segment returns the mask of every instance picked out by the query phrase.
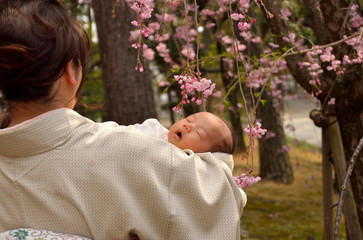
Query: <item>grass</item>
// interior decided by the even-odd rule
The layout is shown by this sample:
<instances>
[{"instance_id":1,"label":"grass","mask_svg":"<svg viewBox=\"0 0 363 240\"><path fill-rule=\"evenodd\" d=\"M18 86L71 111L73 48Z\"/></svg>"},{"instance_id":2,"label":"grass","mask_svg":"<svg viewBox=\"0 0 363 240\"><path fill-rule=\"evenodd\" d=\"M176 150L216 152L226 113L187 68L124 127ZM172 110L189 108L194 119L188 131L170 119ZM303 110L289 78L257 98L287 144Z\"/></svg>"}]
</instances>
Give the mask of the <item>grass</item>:
<instances>
[{"instance_id":1,"label":"grass","mask_svg":"<svg viewBox=\"0 0 363 240\"><path fill-rule=\"evenodd\" d=\"M294 180L292 184L287 185L262 180L244 190L249 198L242 217L242 227L248 231L248 237L242 237L241 239L281 240L286 239L306 240L323 239L324 232L323 221L322 186L322 177L321 154L317 148L305 143L292 144L292 140L288 140L289 145L292 149L289 153L291 162L294 170ZM238 175L247 168L251 169L252 161L251 156L248 162L241 160L241 154L236 154L234 175ZM259 164L258 153L254 152L254 175L258 176ZM340 239L346 239L346 236L343 218L340 224ZM338 199L338 194L334 195L333 203L336 203ZM336 206L332 211L335 217L336 210Z\"/></svg>"}]
</instances>

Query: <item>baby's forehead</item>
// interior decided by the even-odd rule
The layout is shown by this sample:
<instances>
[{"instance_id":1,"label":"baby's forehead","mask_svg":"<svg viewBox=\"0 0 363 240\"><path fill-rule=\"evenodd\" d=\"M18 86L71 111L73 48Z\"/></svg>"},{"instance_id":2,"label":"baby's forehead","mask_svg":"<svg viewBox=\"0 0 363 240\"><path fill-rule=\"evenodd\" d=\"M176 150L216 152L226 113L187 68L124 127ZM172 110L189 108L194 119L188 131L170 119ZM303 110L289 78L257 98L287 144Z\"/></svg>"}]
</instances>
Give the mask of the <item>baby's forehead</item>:
<instances>
[{"instance_id":1,"label":"baby's forehead","mask_svg":"<svg viewBox=\"0 0 363 240\"><path fill-rule=\"evenodd\" d=\"M208 112L200 112L196 113L189 116L196 119L203 119L207 120L207 119L211 120L214 119L212 120L216 119L215 120L219 119L218 117L213 114L212 114Z\"/></svg>"},{"instance_id":2,"label":"baby's forehead","mask_svg":"<svg viewBox=\"0 0 363 240\"><path fill-rule=\"evenodd\" d=\"M224 121L220 118L213 114L208 112L201 112L191 115L196 121L199 121L203 123L206 127L210 127L217 128L223 131L222 129L226 127L228 128L228 127Z\"/></svg>"}]
</instances>

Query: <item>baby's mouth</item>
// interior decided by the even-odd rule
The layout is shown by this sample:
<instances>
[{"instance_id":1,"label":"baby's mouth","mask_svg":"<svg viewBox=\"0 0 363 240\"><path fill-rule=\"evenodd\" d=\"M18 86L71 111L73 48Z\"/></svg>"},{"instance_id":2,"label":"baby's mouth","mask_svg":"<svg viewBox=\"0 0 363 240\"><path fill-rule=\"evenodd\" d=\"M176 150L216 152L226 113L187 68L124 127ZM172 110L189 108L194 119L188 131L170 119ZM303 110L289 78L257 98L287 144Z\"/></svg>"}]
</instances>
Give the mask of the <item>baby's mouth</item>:
<instances>
[{"instance_id":1,"label":"baby's mouth","mask_svg":"<svg viewBox=\"0 0 363 240\"><path fill-rule=\"evenodd\" d=\"M180 140L182 137L182 135L180 131L176 132L176 134Z\"/></svg>"}]
</instances>

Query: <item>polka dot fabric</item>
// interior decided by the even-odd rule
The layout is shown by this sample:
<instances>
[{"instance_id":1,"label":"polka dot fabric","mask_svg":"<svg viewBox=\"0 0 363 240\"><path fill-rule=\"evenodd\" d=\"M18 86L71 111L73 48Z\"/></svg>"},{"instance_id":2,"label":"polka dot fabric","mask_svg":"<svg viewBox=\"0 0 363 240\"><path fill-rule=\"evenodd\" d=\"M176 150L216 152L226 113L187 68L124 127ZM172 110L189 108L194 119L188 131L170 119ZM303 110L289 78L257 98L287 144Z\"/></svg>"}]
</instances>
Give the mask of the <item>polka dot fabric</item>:
<instances>
[{"instance_id":1,"label":"polka dot fabric","mask_svg":"<svg viewBox=\"0 0 363 240\"><path fill-rule=\"evenodd\" d=\"M47 229L51 231L78 235L94 239L128 239L135 234L141 239L239 239L239 222L244 204L240 193L226 164L218 160L210 153L201 154L187 153L166 142L150 136L130 126L120 126L115 123L95 123L81 116L72 110L63 108L44 114L16 128L0 130L0 218L0 232L21 228Z\"/></svg>"}]
</instances>

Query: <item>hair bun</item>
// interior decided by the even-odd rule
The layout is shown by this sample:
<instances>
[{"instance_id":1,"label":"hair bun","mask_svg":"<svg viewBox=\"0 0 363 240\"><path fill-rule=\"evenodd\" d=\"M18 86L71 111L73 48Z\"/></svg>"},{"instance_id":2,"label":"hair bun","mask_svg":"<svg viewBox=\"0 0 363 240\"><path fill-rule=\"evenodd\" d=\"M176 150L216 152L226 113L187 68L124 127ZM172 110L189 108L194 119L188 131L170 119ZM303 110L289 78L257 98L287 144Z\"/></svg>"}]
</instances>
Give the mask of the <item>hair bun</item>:
<instances>
[{"instance_id":1,"label":"hair bun","mask_svg":"<svg viewBox=\"0 0 363 240\"><path fill-rule=\"evenodd\" d=\"M88 69L89 55L89 44L87 35L81 24L77 22L66 8L62 5L61 1L55 0L14 0L8 1L0 0L0 84L0 88L7 100L26 101L35 101L45 97L51 98L50 94L50 90L54 84L64 73L66 66L71 60L76 59L80 61L81 65L83 81Z\"/></svg>"}]
</instances>

